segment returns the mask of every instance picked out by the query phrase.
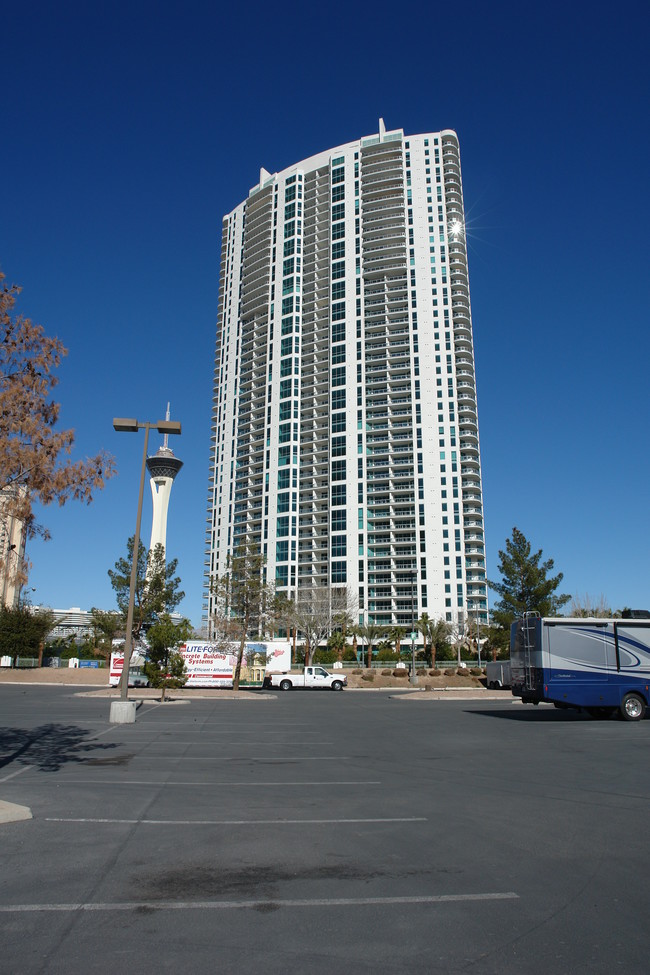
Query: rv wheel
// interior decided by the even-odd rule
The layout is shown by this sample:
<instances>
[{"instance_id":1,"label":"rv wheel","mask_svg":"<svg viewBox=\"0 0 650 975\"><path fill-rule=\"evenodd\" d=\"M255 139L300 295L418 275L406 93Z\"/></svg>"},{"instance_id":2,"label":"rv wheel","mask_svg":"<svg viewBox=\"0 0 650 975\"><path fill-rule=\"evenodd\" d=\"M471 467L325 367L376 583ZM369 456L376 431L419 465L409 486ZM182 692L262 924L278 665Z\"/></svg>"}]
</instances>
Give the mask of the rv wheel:
<instances>
[{"instance_id":1,"label":"rv wheel","mask_svg":"<svg viewBox=\"0 0 650 975\"><path fill-rule=\"evenodd\" d=\"M634 693L628 693L623 698L621 702L620 709L621 714L624 719L630 721L635 721L640 720L644 717L645 711L645 703L639 695Z\"/></svg>"}]
</instances>

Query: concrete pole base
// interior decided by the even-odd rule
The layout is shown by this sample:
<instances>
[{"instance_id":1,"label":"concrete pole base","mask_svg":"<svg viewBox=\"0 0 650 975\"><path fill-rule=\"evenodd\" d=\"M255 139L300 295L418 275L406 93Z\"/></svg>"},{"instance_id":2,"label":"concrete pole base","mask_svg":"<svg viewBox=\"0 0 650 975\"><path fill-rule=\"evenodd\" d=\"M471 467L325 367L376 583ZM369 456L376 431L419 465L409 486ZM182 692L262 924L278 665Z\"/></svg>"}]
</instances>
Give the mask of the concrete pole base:
<instances>
[{"instance_id":1,"label":"concrete pole base","mask_svg":"<svg viewBox=\"0 0 650 975\"><path fill-rule=\"evenodd\" d=\"M124 701L120 700L111 702L109 719L110 723L134 723L136 719L136 710L137 702L128 700Z\"/></svg>"}]
</instances>

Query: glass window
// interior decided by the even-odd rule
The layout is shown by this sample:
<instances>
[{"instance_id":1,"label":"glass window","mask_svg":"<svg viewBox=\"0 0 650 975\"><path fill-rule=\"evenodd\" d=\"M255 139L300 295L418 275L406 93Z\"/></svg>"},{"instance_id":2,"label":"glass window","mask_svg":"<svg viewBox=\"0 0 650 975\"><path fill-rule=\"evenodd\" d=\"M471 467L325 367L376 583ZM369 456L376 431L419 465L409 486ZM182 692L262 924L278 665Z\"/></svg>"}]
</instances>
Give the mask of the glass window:
<instances>
[{"instance_id":1,"label":"glass window","mask_svg":"<svg viewBox=\"0 0 650 975\"><path fill-rule=\"evenodd\" d=\"M332 438L331 450L332 456L344 456L346 452L346 436L336 436Z\"/></svg>"},{"instance_id":2,"label":"glass window","mask_svg":"<svg viewBox=\"0 0 650 975\"><path fill-rule=\"evenodd\" d=\"M332 202L340 201L345 199L345 189L344 185L332 186Z\"/></svg>"},{"instance_id":3,"label":"glass window","mask_svg":"<svg viewBox=\"0 0 650 975\"><path fill-rule=\"evenodd\" d=\"M331 406L332 410L345 409L346 403L346 391L344 387L343 389L339 389L333 390L331 398Z\"/></svg>"},{"instance_id":4,"label":"glass window","mask_svg":"<svg viewBox=\"0 0 650 975\"><path fill-rule=\"evenodd\" d=\"M277 518L276 531L276 535L279 537L289 536L289 516L281 516Z\"/></svg>"},{"instance_id":5,"label":"glass window","mask_svg":"<svg viewBox=\"0 0 650 975\"><path fill-rule=\"evenodd\" d=\"M331 490L332 506L346 505L346 484L333 484Z\"/></svg>"},{"instance_id":6,"label":"glass window","mask_svg":"<svg viewBox=\"0 0 650 975\"><path fill-rule=\"evenodd\" d=\"M346 379L346 366L338 366L332 369L332 386L338 386L345 385Z\"/></svg>"},{"instance_id":7,"label":"glass window","mask_svg":"<svg viewBox=\"0 0 650 975\"><path fill-rule=\"evenodd\" d=\"M340 281L338 282L333 282L332 287L332 300L339 300L345 298L345 281Z\"/></svg>"},{"instance_id":8,"label":"glass window","mask_svg":"<svg viewBox=\"0 0 650 975\"><path fill-rule=\"evenodd\" d=\"M290 470L284 471L278 471L278 491L290 487Z\"/></svg>"},{"instance_id":9,"label":"glass window","mask_svg":"<svg viewBox=\"0 0 650 975\"><path fill-rule=\"evenodd\" d=\"M276 562L284 562L288 561L288 545L289 545L288 541L278 541L276 544Z\"/></svg>"},{"instance_id":10,"label":"glass window","mask_svg":"<svg viewBox=\"0 0 650 975\"><path fill-rule=\"evenodd\" d=\"M331 556L334 558L339 558L347 556L347 537L343 534L338 536L333 536L331 542Z\"/></svg>"},{"instance_id":11,"label":"glass window","mask_svg":"<svg viewBox=\"0 0 650 975\"><path fill-rule=\"evenodd\" d=\"M332 563L332 583L347 583L347 570L345 561Z\"/></svg>"},{"instance_id":12,"label":"glass window","mask_svg":"<svg viewBox=\"0 0 650 975\"><path fill-rule=\"evenodd\" d=\"M345 531L347 527L346 522L346 508L334 510L331 513L331 528L332 532Z\"/></svg>"},{"instance_id":13,"label":"glass window","mask_svg":"<svg viewBox=\"0 0 650 975\"><path fill-rule=\"evenodd\" d=\"M343 182L345 177L345 172L344 168L340 168L332 171L332 184L335 184Z\"/></svg>"},{"instance_id":14,"label":"glass window","mask_svg":"<svg viewBox=\"0 0 650 975\"><path fill-rule=\"evenodd\" d=\"M346 460L337 460L332 462L331 479L332 481L341 480L345 480L346 476Z\"/></svg>"},{"instance_id":15,"label":"glass window","mask_svg":"<svg viewBox=\"0 0 650 975\"><path fill-rule=\"evenodd\" d=\"M345 353L346 355L345 345L337 345L332 348L332 363L336 363L345 362Z\"/></svg>"},{"instance_id":16,"label":"glass window","mask_svg":"<svg viewBox=\"0 0 650 975\"><path fill-rule=\"evenodd\" d=\"M337 203L332 208L332 222L344 219L345 213L345 203ZM286 233L286 225L285 227L285 237L291 236L293 234L293 230L290 235Z\"/></svg>"},{"instance_id":17,"label":"glass window","mask_svg":"<svg viewBox=\"0 0 650 975\"><path fill-rule=\"evenodd\" d=\"M344 318L340 320L332 323L332 343L342 342L345 338L345 323Z\"/></svg>"},{"instance_id":18,"label":"glass window","mask_svg":"<svg viewBox=\"0 0 650 975\"><path fill-rule=\"evenodd\" d=\"M344 432L346 429L346 413L337 413L332 415L332 432Z\"/></svg>"},{"instance_id":19,"label":"glass window","mask_svg":"<svg viewBox=\"0 0 650 975\"><path fill-rule=\"evenodd\" d=\"M345 255L345 240L341 241L335 242L332 245L332 259L337 260L343 258Z\"/></svg>"}]
</instances>

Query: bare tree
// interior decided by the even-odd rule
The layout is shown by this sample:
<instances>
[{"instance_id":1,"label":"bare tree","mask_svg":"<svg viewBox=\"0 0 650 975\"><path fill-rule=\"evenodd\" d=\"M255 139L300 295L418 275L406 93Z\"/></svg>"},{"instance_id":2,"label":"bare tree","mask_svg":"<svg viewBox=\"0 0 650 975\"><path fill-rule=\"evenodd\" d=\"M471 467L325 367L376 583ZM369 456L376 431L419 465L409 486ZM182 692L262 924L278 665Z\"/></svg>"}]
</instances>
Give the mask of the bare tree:
<instances>
[{"instance_id":1,"label":"bare tree","mask_svg":"<svg viewBox=\"0 0 650 975\"><path fill-rule=\"evenodd\" d=\"M617 614L613 613L603 593L595 598L586 593L584 596L577 594L572 597L568 612L568 616L580 618L586 617L595 618L611 618Z\"/></svg>"},{"instance_id":2,"label":"bare tree","mask_svg":"<svg viewBox=\"0 0 650 975\"><path fill-rule=\"evenodd\" d=\"M60 405L51 399L51 392L59 381L54 372L67 352L59 339L46 337L42 327L21 316L13 317L13 309L21 288L4 285L4 276L0 271L0 330L2 338L0 345L0 491L2 495L2 517L16 519L23 524L26 537L40 536L46 539L50 536L45 527L36 523L33 508L34 501L45 506L55 501L61 506L71 499L91 503L93 495L115 472L113 459L104 452L82 461L74 462L69 459L74 443L74 430L54 430L59 417ZM13 561L11 568L19 584L25 582L27 566L23 558Z\"/></svg>"},{"instance_id":3,"label":"bare tree","mask_svg":"<svg viewBox=\"0 0 650 975\"><path fill-rule=\"evenodd\" d=\"M325 587L309 587L298 590L294 603L293 618L295 627L305 641L305 666L311 665L319 645L329 637L334 629L347 627L356 603L350 590L346 587Z\"/></svg>"},{"instance_id":4,"label":"bare tree","mask_svg":"<svg viewBox=\"0 0 650 975\"><path fill-rule=\"evenodd\" d=\"M218 614L213 623L220 622L224 630L226 625L239 644L233 681L233 689L238 690L247 638L258 638L264 635L272 624L275 591L273 585L265 581L265 559L256 546L241 547L231 559L224 575L213 580L211 588L217 600Z\"/></svg>"}]
</instances>

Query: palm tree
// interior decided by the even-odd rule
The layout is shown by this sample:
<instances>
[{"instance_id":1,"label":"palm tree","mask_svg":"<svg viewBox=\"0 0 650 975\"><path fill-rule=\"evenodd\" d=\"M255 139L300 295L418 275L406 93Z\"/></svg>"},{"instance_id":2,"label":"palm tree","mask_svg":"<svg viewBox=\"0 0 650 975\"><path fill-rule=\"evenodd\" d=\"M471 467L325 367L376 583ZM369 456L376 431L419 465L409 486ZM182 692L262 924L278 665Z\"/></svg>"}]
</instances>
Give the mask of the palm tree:
<instances>
[{"instance_id":1,"label":"palm tree","mask_svg":"<svg viewBox=\"0 0 650 975\"><path fill-rule=\"evenodd\" d=\"M431 651L432 667L435 668L436 664L436 651L444 646L448 641L451 631L451 625L442 619L432 620L429 631L429 636L431 643Z\"/></svg>"},{"instance_id":2,"label":"palm tree","mask_svg":"<svg viewBox=\"0 0 650 975\"><path fill-rule=\"evenodd\" d=\"M434 621L429 617L428 613L423 612L421 618L416 623L416 628L422 633L424 642L424 653L426 659L427 655L428 642L431 637L432 633L431 634L432 626Z\"/></svg>"},{"instance_id":3,"label":"palm tree","mask_svg":"<svg viewBox=\"0 0 650 975\"><path fill-rule=\"evenodd\" d=\"M366 667L370 669L372 662L372 647L378 642L385 632L385 627L372 623L362 625L358 625L355 629L355 635L359 635L366 645L367 650Z\"/></svg>"},{"instance_id":4,"label":"palm tree","mask_svg":"<svg viewBox=\"0 0 650 975\"><path fill-rule=\"evenodd\" d=\"M398 659L400 658L401 648L401 642L407 631L405 627L399 626L393 626L388 631L387 636L395 645L395 649Z\"/></svg>"}]
</instances>

